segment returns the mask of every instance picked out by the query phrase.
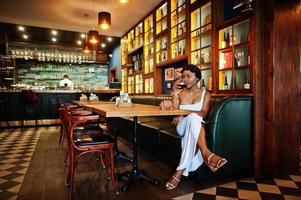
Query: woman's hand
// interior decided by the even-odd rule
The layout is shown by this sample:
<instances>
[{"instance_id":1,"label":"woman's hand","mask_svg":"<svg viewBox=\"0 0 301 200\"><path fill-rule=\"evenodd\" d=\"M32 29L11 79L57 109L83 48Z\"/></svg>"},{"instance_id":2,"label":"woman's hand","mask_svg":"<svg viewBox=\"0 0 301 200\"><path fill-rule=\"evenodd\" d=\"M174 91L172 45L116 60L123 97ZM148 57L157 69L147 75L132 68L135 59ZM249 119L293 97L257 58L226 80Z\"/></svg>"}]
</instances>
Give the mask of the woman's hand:
<instances>
[{"instance_id":1,"label":"woman's hand","mask_svg":"<svg viewBox=\"0 0 301 200\"><path fill-rule=\"evenodd\" d=\"M163 100L160 104L161 109L164 110L168 110L173 109L173 105L172 101L168 100Z\"/></svg>"},{"instance_id":2,"label":"woman's hand","mask_svg":"<svg viewBox=\"0 0 301 200\"><path fill-rule=\"evenodd\" d=\"M182 92L184 88L181 88L181 83L183 83L183 79L181 78L177 80L176 80L173 85L173 89L171 93L174 98L178 98L178 95Z\"/></svg>"},{"instance_id":3,"label":"woman's hand","mask_svg":"<svg viewBox=\"0 0 301 200\"><path fill-rule=\"evenodd\" d=\"M177 117L173 117L172 124L177 125L179 121L180 116L175 116Z\"/></svg>"}]
</instances>

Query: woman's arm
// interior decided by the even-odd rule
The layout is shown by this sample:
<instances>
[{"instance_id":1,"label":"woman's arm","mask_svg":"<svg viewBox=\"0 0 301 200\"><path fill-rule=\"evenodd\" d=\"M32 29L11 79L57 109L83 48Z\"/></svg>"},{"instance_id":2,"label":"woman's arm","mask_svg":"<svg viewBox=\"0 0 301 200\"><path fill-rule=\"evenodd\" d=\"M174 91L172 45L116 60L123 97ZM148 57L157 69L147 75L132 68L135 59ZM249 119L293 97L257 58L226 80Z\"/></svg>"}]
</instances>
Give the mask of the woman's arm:
<instances>
[{"instance_id":1,"label":"woman's arm","mask_svg":"<svg viewBox=\"0 0 301 200\"><path fill-rule=\"evenodd\" d=\"M181 101L181 93L183 90L178 87L179 83L183 80L182 79L178 79L178 80L174 82L173 89L171 93L172 99L170 100L165 100L160 103L161 110L162 109L164 110L169 109L178 109Z\"/></svg>"}]
</instances>

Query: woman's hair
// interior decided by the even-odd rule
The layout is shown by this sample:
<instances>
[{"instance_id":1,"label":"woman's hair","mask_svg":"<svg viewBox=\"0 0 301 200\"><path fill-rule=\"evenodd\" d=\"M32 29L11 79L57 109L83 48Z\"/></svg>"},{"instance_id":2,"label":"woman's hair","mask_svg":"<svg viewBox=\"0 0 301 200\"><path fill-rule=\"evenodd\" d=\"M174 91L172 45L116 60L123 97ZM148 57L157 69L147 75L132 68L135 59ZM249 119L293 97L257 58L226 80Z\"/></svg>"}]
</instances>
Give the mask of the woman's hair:
<instances>
[{"instance_id":1,"label":"woman's hair","mask_svg":"<svg viewBox=\"0 0 301 200\"><path fill-rule=\"evenodd\" d=\"M196 66L191 64L188 65L184 66L181 72L183 73L185 70L189 70L191 72L195 73L195 75L200 81L202 78L201 70Z\"/></svg>"}]
</instances>

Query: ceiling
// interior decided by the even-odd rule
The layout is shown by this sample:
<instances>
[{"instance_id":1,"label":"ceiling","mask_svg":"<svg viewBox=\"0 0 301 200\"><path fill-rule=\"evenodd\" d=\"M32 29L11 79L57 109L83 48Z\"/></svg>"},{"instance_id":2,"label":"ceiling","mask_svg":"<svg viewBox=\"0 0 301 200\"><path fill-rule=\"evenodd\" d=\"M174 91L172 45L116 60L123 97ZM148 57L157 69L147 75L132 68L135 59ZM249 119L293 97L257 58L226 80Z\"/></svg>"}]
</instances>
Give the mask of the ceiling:
<instances>
[{"instance_id":1,"label":"ceiling","mask_svg":"<svg viewBox=\"0 0 301 200\"><path fill-rule=\"evenodd\" d=\"M7 23L0 22L0 37L4 31L6 35L6 39L10 44L10 46L22 46L30 44L34 45L35 44L47 46L66 47L73 48L77 48L81 49L86 41L85 37L81 37L82 33L83 32L67 31L56 29L57 34L55 35L52 34L53 29L31 26L24 26L24 31L19 31L19 25ZM98 53L105 53L110 54L116 46L120 45L120 37L100 35L99 37L100 43L95 46ZM29 37L27 39L23 38L24 35L27 35ZM56 42L52 41L52 38L56 38ZM82 43L77 44L78 40ZM101 46L104 44L106 46Z\"/></svg>"},{"instance_id":2,"label":"ceiling","mask_svg":"<svg viewBox=\"0 0 301 200\"><path fill-rule=\"evenodd\" d=\"M157 6L162 0L129 0L129 3L125 4L118 3L118 0L0 0L0 22L49 28L54 29L81 32L88 32L89 29L97 28L97 12L102 11L106 11L111 13L112 27L108 30L99 30L100 34L120 37L124 34ZM88 13L88 17L83 16Z\"/></svg>"}]
</instances>

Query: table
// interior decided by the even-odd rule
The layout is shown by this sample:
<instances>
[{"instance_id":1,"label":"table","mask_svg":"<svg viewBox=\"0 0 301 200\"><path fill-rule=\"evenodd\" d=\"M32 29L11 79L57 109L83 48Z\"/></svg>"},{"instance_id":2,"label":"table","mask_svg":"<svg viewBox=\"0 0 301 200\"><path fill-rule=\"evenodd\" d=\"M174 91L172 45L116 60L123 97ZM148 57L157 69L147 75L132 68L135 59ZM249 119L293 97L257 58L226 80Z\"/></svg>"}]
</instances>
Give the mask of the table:
<instances>
[{"instance_id":1,"label":"table","mask_svg":"<svg viewBox=\"0 0 301 200\"><path fill-rule=\"evenodd\" d=\"M133 104L125 106L117 106L114 104L89 104L91 105L86 104L85 107L87 107L94 112L105 117L133 117L134 123L133 131L134 135L133 140L133 156L132 169L122 174L122 176L126 176L128 178L125 183L122 187L122 191L127 191L132 184L140 179L140 178L148 181L149 182L157 185L159 183L158 180L147 176L145 171L141 171L138 166L138 150L137 146L138 142L137 131L137 125L138 117L143 116L167 116L182 115L186 115L191 112L187 110L180 110L176 109L172 110L163 110L158 106L147 105L139 104Z\"/></svg>"}]
</instances>

